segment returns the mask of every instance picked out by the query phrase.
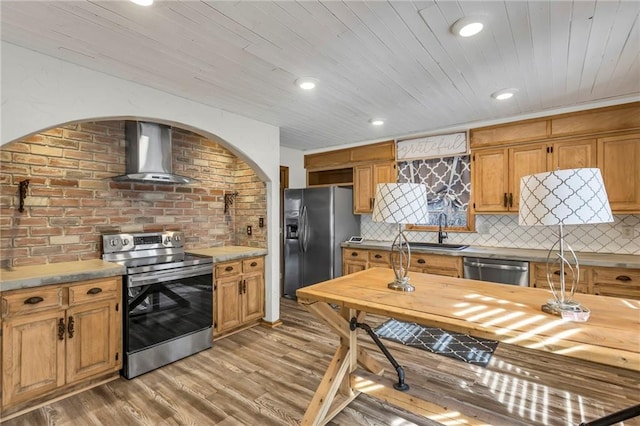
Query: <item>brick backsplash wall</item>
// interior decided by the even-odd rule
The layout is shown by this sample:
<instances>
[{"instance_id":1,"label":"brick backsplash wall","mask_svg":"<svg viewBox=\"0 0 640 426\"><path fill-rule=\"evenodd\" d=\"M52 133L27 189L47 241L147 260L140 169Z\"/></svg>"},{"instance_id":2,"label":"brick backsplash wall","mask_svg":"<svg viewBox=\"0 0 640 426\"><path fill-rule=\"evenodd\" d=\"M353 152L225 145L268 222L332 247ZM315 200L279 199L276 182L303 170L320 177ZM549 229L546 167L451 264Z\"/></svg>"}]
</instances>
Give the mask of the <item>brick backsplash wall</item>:
<instances>
[{"instance_id":1,"label":"brick backsplash wall","mask_svg":"<svg viewBox=\"0 0 640 426\"><path fill-rule=\"evenodd\" d=\"M124 232L147 232L169 230L184 232L186 250L221 245L247 245L266 248L266 228L258 228L258 217L266 217L266 186L246 163L216 142L182 129L173 128L173 173L199 179L199 183L187 185L162 185L114 181L109 178L125 173L124 120L71 124L27 137L5 145L0 150L0 266L7 267L101 258L101 234ZM22 214L19 210L18 184L25 179L30 181ZM224 193L239 192L228 212L224 214ZM254 228L251 237L246 232L247 224Z\"/></svg>"}]
</instances>

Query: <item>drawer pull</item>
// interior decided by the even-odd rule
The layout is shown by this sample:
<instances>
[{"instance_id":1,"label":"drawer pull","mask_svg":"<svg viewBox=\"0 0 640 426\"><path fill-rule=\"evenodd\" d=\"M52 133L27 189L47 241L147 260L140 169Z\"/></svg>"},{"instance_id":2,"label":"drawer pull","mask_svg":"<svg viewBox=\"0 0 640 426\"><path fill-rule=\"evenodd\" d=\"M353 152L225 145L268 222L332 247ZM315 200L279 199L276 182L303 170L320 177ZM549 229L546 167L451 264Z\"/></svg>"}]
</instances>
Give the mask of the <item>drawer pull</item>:
<instances>
[{"instance_id":1,"label":"drawer pull","mask_svg":"<svg viewBox=\"0 0 640 426\"><path fill-rule=\"evenodd\" d=\"M351 255L353 257L357 257L358 255L358 253L356 252L352 252Z\"/></svg>"},{"instance_id":2,"label":"drawer pull","mask_svg":"<svg viewBox=\"0 0 640 426\"><path fill-rule=\"evenodd\" d=\"M43 301L44 300L42 297L36 296L35 297L31 297L25 300L24 303L24 304L28 304L32 305L37 304Z\"/></svg>"},{"instance_id":3,"label":"drawer pull","mask_svg":"<svg viewBox=\"0 0 640 426\"><path fill-rule=\"evenodd\" d=\"M559 277L560 273L560 272L561 271L557 270L553 272L554 275L558 275ZM564 273L565 277L567 274L565 271Z\"/></svg>"},{"instance_id":4,"label":"drawer pull","mask_svg":"<svg viewBox=\"0 0 640 426\"><path fill-rule=\"evenodd\" d=\"M504 207L508 207L508 202L507 193L504 193L503 199L503 203Z\"/></svg>"},{"instance_id":5,"label":"drawer pull","mask_svg":"<svg viewBox=\"0 0 640 426\"><path fill-rule=\"evenodd\" d=\"M102 292L102 289L97 287L96 287L89 289L86 294L89 295L94 295Z\"/></svg>"},{"instance_id":6,"label":"drawer pull","mask_svg":"<svg viewBox=\"0 0 640 426\"><path fill-rule=\"evenodd\" d=\"M60 318L58 324L58 339L60 340L64 340L65 331L65 327L64 318Z\"/></svg>"},{"instance_id":7,"label":"drawer pull","mask_svg":"<svg viewBox=\"0 0 640 426\"><path fill-rule=\"evenodd\" d=\"M239 293L237 294L242 295L243 293L243 280L239 280L238 286L239 290Z\"/></svg>"},{"instance_id":8,"label":"drawer pull","mask_svg":"<svg viewBox=\"0 0 640 426\"><path fill-rule=\"evenodd\" d=\"M615 279L619 281L627 282L632 280L629 276L623 275L615 277L617 278Z\"/></svg>"},{"instance_id":9,"label":"drawer pull","mask_svg":"<svg viewBox=\"0 0 640 426\"><path fill-rule=\"evenodd\" d=\"M73 316L69 316L68 329L67 327L68 332L68 336L69 338L73 338L74 332L74 326L75 324Z\"/></svg>"},{"instance_id":10,"label":"drawer pull","mask_svg":"<svg viewBox=\"0 0 640 426\"><path fill-rule=\"evenodd\" d=\"M257 261L256 263L255 261L250 264L251 267L256 267L257 265Z\"/></svg>"},{"instance_id":11,"label":"drawer pull","mask_svg":"<svg viewBox=\"0 0 640 426\"><path fill-rule=\"evenodd\" d=\"M233 270L234 268L232 266L228 266L225 268L225 272L226 271L228 272Z\"/></svg>"},{"instance_id":12,"label":"drawer pull","mask_svg":"<svg viewBox=\"0 0 640 426\"><path fill-rule=\"evenodd\" d=\"M417 263L421 264L425 264L426 263L425 259L419 258L417 261Z\"/></svg>"},{"instance_id":13,"label":"drawer pull","mask_svg":"<svg viewBox=\"0 0 640 426\"><path fill-rule=\"evenodd\" d=\"M374 257L377 259L379 259L383 257L379 254L376 254Z\"/></svg>"}]
</instances>

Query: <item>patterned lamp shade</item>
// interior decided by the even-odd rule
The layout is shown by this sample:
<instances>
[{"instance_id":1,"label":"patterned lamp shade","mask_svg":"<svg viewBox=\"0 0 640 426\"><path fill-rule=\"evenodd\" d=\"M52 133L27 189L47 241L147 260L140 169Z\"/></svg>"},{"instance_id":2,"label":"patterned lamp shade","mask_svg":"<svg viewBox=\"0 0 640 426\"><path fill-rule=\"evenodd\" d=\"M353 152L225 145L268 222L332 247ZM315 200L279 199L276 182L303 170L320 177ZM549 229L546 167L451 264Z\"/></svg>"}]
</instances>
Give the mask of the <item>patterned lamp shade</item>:
<instances>
[{"instance_id":1,"label":"patterned lamp shade","mask_svg":"<svg viewBox=\"0 0 640 426\"><path fill-rule=\"evenodd\" d=\"M598 168L580 168L553 171L526 176L521 179L519 217L519 225L528 226L591 224L613 222L612 214L601 173Z\"/></svg>"},{"instance_id":2,"label":"patterned lamp shade","mask_svg":"<svg viewBox=\"0 0 640 426\"><path fill-rule=\"evenodd\" d=\"M383 222L397 224L417 224L426 223L428 218L427 201L427 190L426 186L422 184L406 183L385 183L383 184L378 184L376 189L375 202L372 215L372 220L376 222Z\"/></svg>"}]
</instances>

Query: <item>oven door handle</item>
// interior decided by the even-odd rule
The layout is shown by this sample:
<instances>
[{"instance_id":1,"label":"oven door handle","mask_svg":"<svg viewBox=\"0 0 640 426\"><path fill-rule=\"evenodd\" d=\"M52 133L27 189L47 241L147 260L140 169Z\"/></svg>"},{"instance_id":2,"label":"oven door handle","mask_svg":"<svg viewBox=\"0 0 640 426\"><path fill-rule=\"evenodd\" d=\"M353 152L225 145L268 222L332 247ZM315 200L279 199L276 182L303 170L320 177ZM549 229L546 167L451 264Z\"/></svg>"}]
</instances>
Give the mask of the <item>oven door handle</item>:
<instances>
[{"instance_id":1,"label":"oven door handle","mask_svg":"<svg viewBox=\"0 0 640 426\"><path fill-rule=\"evenodd\" d=\"M207 265L196 266L167 271L157 271L148 273L129 275L127 281L127 287L130 288L137 287L159 283L202 275L213 274L213 269L211 264L205 264Z\"/></svg>"}]
</instances>

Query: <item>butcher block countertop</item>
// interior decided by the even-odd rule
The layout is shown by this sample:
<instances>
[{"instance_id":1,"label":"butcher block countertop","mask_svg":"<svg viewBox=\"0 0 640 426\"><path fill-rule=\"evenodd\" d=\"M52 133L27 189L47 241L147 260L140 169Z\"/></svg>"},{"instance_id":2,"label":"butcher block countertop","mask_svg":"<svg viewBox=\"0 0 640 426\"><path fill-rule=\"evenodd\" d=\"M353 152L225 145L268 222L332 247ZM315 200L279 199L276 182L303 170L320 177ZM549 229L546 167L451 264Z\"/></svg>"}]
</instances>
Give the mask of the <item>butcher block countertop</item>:
<instances>
[{"instance_id":1,"label":"butcher block countertop","mask_svg":"<svg viewBox=\"0 0 640 426\"><path fill-rule=\"evenodd\" d=\"M460 250L454 250L434 248L417 247L411 246L411 251L418 253L427 253L463 257L472 257L527 261L532 262L547 262L548 250L532 249L524 249L500 247L473 246ZM640 267L640 255L584 252L577 252L576 254L580 265L589 266L614 267L635 269ZM388 241L369 241L365 240L363 243L355 244L346 242L342 244L342 248L384 250L391 250L392 243Z\"/></svg>"},{"instance_id":2,"label":"butcher block countertop","mask_svg":"<svg viewBox=\"0 0 640 426\"><path fill-rule=\"evenodd\" d=\"M54 284L67 283L105 277L116 276L125 274L125 268L117 263L107 262L100 259L84 260L86 261L64 262L51 264L17 267L10 269L0 269L0 291L5 291L49 285ZM204 256L209 256L213 258L214 263L265 255L269 252L265 249L242 246L222 246L203 249L186 250L186 252Z\"/></svg>"},{"instance_id":3,"label":"butcher block countertop","mask_svg":"<svg viewBox=\"0 0 640 426\"><path fill-rule=\"evenodd\" d=\"M125 273L125 268L118 264L104 261L100 259L94 259L82 261L67 262L30 266L15 267L10 270L6 269L0 269L0 291L4 291L64 283L121 275Z\"/></svg>"}]
</instances>

